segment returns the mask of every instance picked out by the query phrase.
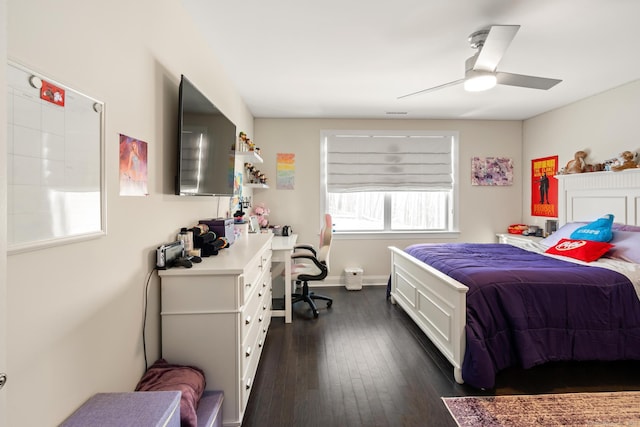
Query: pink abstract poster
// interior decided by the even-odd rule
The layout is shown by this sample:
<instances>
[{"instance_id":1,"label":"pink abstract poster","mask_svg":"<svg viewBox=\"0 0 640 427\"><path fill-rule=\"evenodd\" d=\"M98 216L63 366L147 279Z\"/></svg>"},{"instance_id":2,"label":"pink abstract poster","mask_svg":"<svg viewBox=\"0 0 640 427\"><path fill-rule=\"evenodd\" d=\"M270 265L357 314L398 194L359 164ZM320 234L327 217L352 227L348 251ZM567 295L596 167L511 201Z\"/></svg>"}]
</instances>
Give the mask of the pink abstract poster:
<instances>
[{"instance_id":1,"label":"pink abstract poster","mask_svg":"<svg viewBox=\"0 0 640 427\"><path fill-rule=\"evenodd\" d=\"M144 196L148 195L147 180L147 143L124 135L120 133L119 154L120 195L125 196Z\"/></svg>"}]
</instances>

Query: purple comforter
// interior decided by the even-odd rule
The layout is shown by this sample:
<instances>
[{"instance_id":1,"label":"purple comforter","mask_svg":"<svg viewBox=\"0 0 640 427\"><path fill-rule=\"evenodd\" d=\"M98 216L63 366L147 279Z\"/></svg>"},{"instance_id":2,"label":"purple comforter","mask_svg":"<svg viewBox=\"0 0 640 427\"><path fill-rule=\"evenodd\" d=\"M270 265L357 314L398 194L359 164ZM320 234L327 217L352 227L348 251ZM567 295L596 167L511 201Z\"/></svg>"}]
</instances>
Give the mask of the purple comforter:
<instances>
[{"instance_id":1,"label":"purple comforter","mask_svg":"<svg viewBox=\"0 0 640 427\"><path fill-rule=\"evenodd\" d=\"M607 269L577 264L549 257L505 244L425 244L409 246L405 251L467 286L466 350L462 368L464 382L478 388L494 388L496 372L511 366L527 368L550 361L585 360L640 360L640 302L632 284L624 275Z\"/></svg>"}]
</instances>

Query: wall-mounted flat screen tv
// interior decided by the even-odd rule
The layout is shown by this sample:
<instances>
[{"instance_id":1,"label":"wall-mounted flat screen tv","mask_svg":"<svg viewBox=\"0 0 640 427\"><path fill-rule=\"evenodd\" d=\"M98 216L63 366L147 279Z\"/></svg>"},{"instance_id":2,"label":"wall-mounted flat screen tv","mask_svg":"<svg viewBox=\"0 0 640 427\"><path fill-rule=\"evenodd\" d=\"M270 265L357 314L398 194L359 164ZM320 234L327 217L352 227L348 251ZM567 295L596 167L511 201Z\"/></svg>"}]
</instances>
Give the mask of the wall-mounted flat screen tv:
<instances>
[{"instance_id":1,"label":"wall-mounted flat screen tv","mask_svg":"<svg viewBox=\"0 0 640 427\"><path fill-rule=\"evenodd\" d=\"M176 195L213 196L226 196L233 195L236 131L236 126L205 96L182 74L179 90L178 160L175 191Z\"/></svg>"}]
</instances>

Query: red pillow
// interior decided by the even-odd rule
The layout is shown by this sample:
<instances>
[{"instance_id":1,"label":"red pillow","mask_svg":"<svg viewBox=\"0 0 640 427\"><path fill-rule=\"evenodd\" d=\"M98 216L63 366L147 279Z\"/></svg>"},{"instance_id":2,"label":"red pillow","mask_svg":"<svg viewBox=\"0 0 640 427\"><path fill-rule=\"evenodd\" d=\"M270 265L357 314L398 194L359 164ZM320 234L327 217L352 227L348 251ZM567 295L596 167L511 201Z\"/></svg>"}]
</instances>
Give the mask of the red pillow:
<instances>
[{"instance_id":1,"label":"red pillow","mask_svg":"<svg viewBox=\"0 0 640 427\"><path fill-rule=\"evenodd\" d=\"M603 256L606 252L614 246L614 245L608 243L588 240L574 240L563 238L556 245L548 248L545 252L551 254L569 257L587 262L591 262L596 260Z\"/></svg>"}]
</instances>

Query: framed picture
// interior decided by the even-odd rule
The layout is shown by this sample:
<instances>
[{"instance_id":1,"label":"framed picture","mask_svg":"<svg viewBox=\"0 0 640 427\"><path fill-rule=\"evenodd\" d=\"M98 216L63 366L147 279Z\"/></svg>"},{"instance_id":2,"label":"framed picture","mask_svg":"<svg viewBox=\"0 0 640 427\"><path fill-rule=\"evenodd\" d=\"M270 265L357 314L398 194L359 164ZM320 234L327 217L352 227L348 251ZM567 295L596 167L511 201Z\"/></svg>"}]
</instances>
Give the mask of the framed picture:
<instances>
[{"instance_id":1,"label":"framed picture","mask_svg":"<svg viewBox=\"0 0 640 427\"><path fill-rule=\"evenodd\" d=\"M531 165L531 216L558 217L557 207L558 209L558 187L557 180L554 176L558 173L558 156L552 156L543 158L533 159Z\"/></svg>"},{"instance_id":2,"label":"framed picture","mask_svg":"<svg viewBox=\"0 0 640 427\"><path fill-rule=\"evenodd\" d=\"M513 159L505 157L472 157L472 169L471 184L475 186L509 186L513 184Z\"/></svg>"},{"instance_id":3,"label":"framed picture","mask_svg":"<svg viewBox=\"0 0 640 427\"><path fill-rule=\"evenodd\" d=\"M249 230L247 230L251 233L256 233L260 232L260 227L257 216L250 216L250 218L248 226Z\"/></svg>"}]
</instances>

